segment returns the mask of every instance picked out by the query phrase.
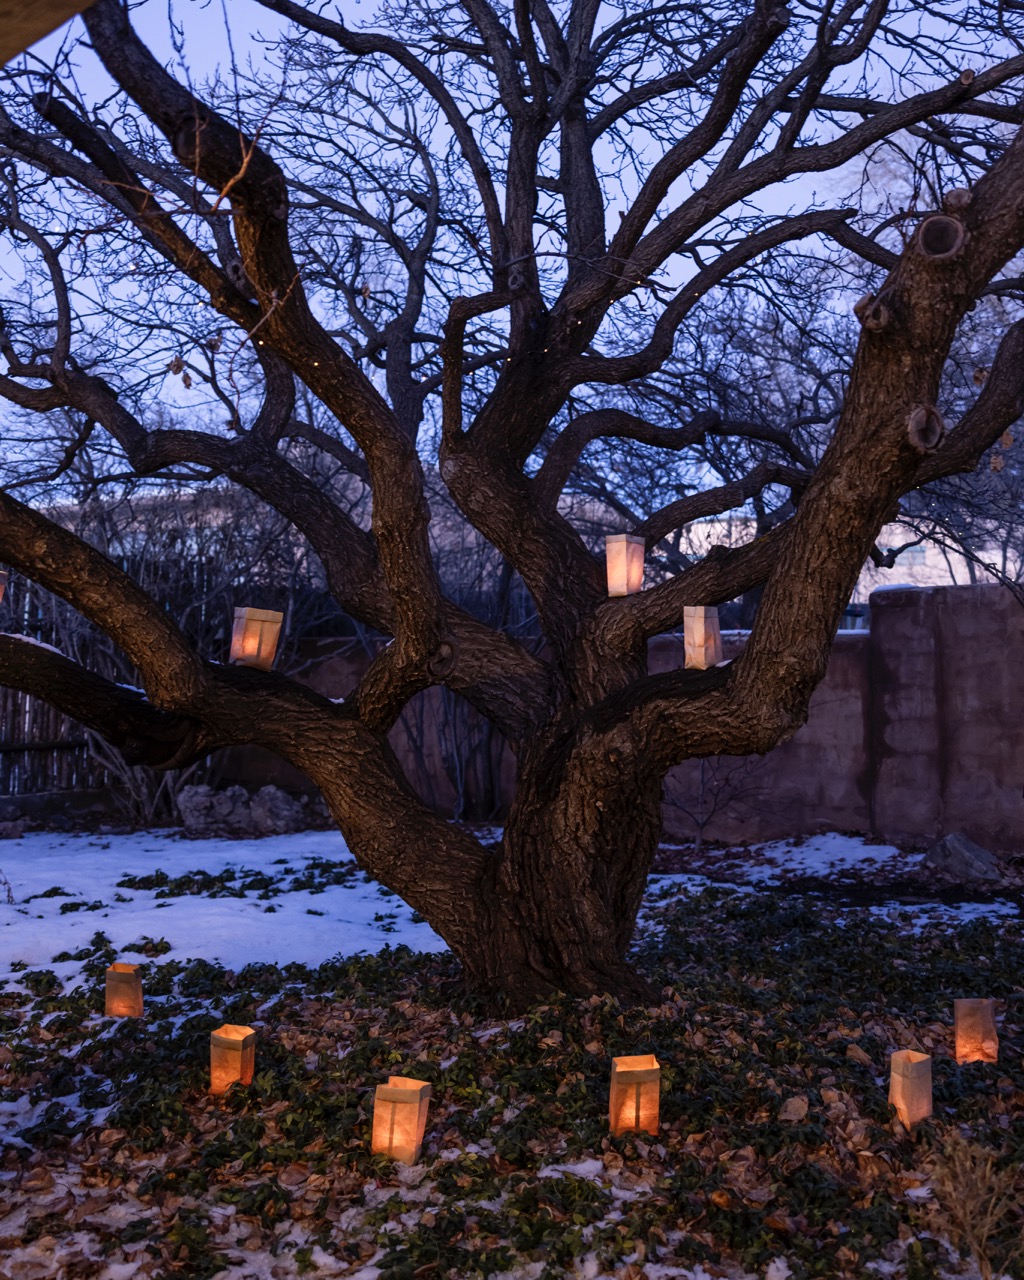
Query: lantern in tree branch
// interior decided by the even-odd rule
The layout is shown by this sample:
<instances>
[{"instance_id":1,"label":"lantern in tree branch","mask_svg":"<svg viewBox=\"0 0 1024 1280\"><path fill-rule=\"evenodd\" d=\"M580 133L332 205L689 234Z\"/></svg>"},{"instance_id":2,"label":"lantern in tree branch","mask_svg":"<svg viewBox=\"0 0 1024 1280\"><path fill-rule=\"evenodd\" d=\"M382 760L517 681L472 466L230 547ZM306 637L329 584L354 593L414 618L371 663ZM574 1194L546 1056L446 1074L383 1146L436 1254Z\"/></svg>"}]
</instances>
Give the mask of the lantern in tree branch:
<instances>
[{"instance_id":1,"label":"lantern in tree branch","mask_svg":"<svg viewBox=\"0 0 1024 1280\"><path fill-rule=\"evenodd\" d=\"M143 994L141 976L137 965L117 962L109 966L106 972L105 997L105 1017L141 1017L143 1013Z\"/></svg>"},{"instance_id":2,"label":"lantern in tree branch","mask_svg":"<svg viewBox=\"0 0 1024 1280\"><path fill-rule=\"evenodd\" d=\"M892 1053L889 1098L889 1102L895 1109L900 1120L907 1129L932 1115L932 1080L930 1055L912 1050L903 1050Z\"/></svg>"},{"instance_id":3,"label":"lantern in tree branch","mask_svg":"<svg viewBox=\"0 0 1024 1280\"><path fill-rule=\"evenodd\" d=\"M684 606L684 663L686 668L707 669L722 662L723 654L718 611L715 606Z\"/></svg>"},{"instance_id":4,"label":"lantern in tree branch","mask_svg":"<svg viewBox=\"0 0 1024 1280\"><path fill-rule=\"evenodd\" d=\"M414 1079L390 1075L387 1084L378 1085L375 1092L371 1146L372 1154L384 1154L395 1161L412 1165L418 1162L424 1136L431 1091L431 1084Z\"/></svg>"},{"instance_id":5,"label":"lantern in tree branch","mask_svg":"<svg viewBox=\"0 0 1024 1280\"><path fill-rule=\"evenodd\" d=\"M958 1064L977 1062L995 1063L998 1059L998 1035L995 1024L995 1001L991 999L954 999L955 1056Z\"/></svg>"},{"instance_id":6,"label":"lantern in tree branch","mask_svg":"<svg viewBox=\"0 0 1024 1280\"><path fill-rule=\"evenodd\" d=\"M2 603L8 582L8 572L4 570L0 570L0 603Z\"/></svg>"},{"instance_id":7,"label":"lantern in tree branch","mask_svg":"<svg viewBox=\"0 0 1024 1280\"><path fill-rule=\"evenodd\" d=\"M636 593L642 590L646 541L643 537L626 534L616 534L605 537L607 581L608 596L620 597Z\"/></svg>"},{"instance_id":8,"label":"lantern in tree branch","mask_svg":"<svg viewBox=\"0 0 1024 1280\"><path fill-rule=\"evenodd\" d=\"M656 1135L658 1131L660 1099L660 1065L653 1054L613 1058L612 1062L609 1110L609 1124L612 1134L617 1135L635 1131Z\"/></svg>"},{"instance_id":9,"label":"lantern in tree branch","mask_svg":"<svg viewBox=\"0 0 1024 1280\"><path fill-rule=\"evenodd\" d=\"M253 1079L254 1069L256 1033L251 1027L225 1024L211 1033L210 1048L210 1073L211 1077L210 1094L221 1095L227 1092L233 1084L250 1085Z\"/></svg>"},{"instance_id":10,"label":"lantern in tree branch","mask_svg":"<svg viewBox=\"0 0 1024 1280\"><path fill-rule=\"evenodd\" d=\"M235 608L230 651L230 661L238 664L268 670L273 666L284 615L276 611L247 608Z\"/></svg>"}]
</instances>

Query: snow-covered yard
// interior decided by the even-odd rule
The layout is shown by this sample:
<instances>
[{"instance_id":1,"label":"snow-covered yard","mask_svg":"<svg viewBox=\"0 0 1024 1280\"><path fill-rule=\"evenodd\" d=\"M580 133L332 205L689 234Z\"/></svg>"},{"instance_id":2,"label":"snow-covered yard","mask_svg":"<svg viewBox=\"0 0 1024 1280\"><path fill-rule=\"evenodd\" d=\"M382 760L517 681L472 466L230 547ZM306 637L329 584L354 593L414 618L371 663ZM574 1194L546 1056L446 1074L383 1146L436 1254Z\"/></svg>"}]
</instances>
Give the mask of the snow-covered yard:
<instances>
[{"instance_id":1,"label":"snow-covered yard","mask_svg":"<svg viewBox=\"0 0 1024 1280\"><path fill-rule=\"evenodd\" d=\"M37 832L0 844L0 871L9 881L13 903L5 904L0 883L0 974L14 961L51 967L67 983L78 970L75 961L53 962L56 955L76 952L100 930L119 952L146 938L170 943L164 956L177 960L200 958L234 970L255 963L318 965L333 956L376 952L386 944L405 943L416 951L435 952L445 946L427 924L415 921L409 907L358 870L339 833L318 831L256 840L187 840L172 832L101 836Z\"/></svg>"}]
</instances>

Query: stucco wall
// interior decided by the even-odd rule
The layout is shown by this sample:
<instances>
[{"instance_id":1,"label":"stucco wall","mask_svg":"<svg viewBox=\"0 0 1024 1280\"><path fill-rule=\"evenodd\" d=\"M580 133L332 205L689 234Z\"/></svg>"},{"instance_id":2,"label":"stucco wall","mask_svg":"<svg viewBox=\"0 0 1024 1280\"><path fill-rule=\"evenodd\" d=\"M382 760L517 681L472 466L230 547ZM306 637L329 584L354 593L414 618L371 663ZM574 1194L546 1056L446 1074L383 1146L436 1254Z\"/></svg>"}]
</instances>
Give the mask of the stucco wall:
<instances>
[{"instance_id":1,"label":"stucco wall","mask_svg":"<svg viewBox=\"0 0 1024 1280\"><path fill-rule=\"evenodd\" d=\"M869 683L868 632L843 632L837 636L825 679L812 696L807 723L790 739L765 756L726 757L703 764L691 760L671 771L665 785L665 825L667 838L690 839L696 832L696 816L706 820L706 838L742 842L829 830L867 831L870 823L870 760L868 748ZM652 645L650 670L665 670L672 647L661 638ZM725 657L734 657L741 651L746 637L725 636Z\"/></svg>"},{"instance_id":2,"label":"stucco wall","mask_svg":"<svg viewBox=\"0 0 1024 1280\"><path fill-rule=\"evenodd\" d=\"M708 838L732 841L767 839L831 829L870 833L888 840L923 844L956 829L993 848L1011 851L1024 848L1024 608L1002 586L986 585L881 590L871 596L871 632L838 634L825 679L812 698L807 724L763 759L746 757L732 779L716 764L704 768L704 817L720 803L703 832ZM666 784L666 829L670 837L693 838L701 788L700 765L691 761L670 774ZM652 661L662 662L669 649L660 642ZM726 657L738 651L739 642L727 639Z\"/></svg>"},{"instance_id":3,"label":"stucco wall","mask_svg":"<svg viewBox=\"0 0 1024 1280\"><path fill-rule=\"evenodd\" d=\"M893 839L930 838L958 828L990 847L1010 850L1024 847L1024 610L1004 588L988 585L877 592L872 598L871 664L872 712L873 829Z\"/></svg>"}]
</instances>

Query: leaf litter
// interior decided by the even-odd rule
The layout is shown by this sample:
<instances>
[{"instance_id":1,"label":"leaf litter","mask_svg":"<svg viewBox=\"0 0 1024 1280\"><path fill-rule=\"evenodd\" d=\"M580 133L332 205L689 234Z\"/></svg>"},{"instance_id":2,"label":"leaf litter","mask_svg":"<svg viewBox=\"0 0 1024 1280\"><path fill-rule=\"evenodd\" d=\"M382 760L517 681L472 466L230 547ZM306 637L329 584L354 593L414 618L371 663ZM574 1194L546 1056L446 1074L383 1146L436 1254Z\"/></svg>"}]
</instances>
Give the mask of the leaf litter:
<instances>
[{"instance_id":1,"label":"leaf litter","mask_svg":"<svg viewBox=\"0 0 1024 1280\"><path fill-rule=\"evenodd\" d=\"M1024 937L1019 920L979 918L957 927L833 905L811 896L748 885L742 892L666 877L649 897L634 960L663 993L659 1005L628 1011L609 998L551 1000L514 1019L495 1018L459 989L452 957L397 948L314 966L251 964L239 969L169 957L159 938L139 945L147 996L144 1020L101 1018L103 970L118 955L101 931L77 953L80 986L43 967L12 974L0 990L0 1279L119 1280L172 1277L275 1280L302 1275L397 1280L409 1277L620 1277L624 1280L895 1276L899 1280L1022 1273L1011 1247L1024 1230L1023 1195L1006 1194L1024 1160ZM373 1089L389 1073L429 1080L433 1094L422 1164L409 1169L368 1153ZM611 1138L606 1117L610 1057L652 1051L663 1064L660 1133ZM932 1053L936 1115L907 1134L886 1104L888 1055L910 1047ZM208 1032L222 1021L252 1024L258 1031L256 1079L217 1101L206 1095ZM952 998L962 994L994 996L1000 1008L1001 1061L958 1068L952 1054ZM949 1169L983 1168L1005 1205L979 1256L949 1210ZM979 1173L973 1195L994 1204ZM199 875L173 888L201 892Z\"/></svg>"}]
</instances>

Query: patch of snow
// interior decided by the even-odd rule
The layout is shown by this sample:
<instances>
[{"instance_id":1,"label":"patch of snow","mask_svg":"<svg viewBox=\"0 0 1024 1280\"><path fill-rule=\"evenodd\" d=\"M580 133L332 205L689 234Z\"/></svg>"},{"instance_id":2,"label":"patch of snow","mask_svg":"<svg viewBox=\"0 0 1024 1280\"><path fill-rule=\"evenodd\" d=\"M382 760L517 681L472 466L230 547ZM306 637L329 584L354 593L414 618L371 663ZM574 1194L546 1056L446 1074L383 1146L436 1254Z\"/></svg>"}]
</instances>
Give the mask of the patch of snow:
<instances>
[{"instance_id":1,"label":"patch of snow","mask_svg":"<svg viewBox=\"0 0 1024 1280\"><path fill-rule=\"evenodd\" d=\"M604 1166L600 1159L586 1159L573 1163L553 1164L544 1166L537 1174L537 1178L559 1178L566 1174L593 1181L599 1180L600 1176L604 1173Z\"/></svg>"},{"instance_id":2,"label":"patch of snow","mask_svg":"<svg viewBox=\"0 0 1024 1280\"><path fill-rule=\"evenodd\" d=\"M21 643L42 649L59 655L63 657L65 656L60 649L32 637L18 633L3 633L9 638L13 639Z\"/></svg>"},{"instance_id":3,"label":"patch of snow","mask_svg":"<svg viewBox=\"0 0 1024 1280\"><path fill-rule=\"evenodd\" d=\"M1001 919L1006 920L1019 918L1020 912L1016 903L1001 898L990 902L963 902L954 904L936 903L914 903L910 904L891 901L859 909L914 931L930 925L943 924L966 924L983 919ZM844 911L843 916L848 918L850 913Z\"/></svg>"},{"instance_id":4,"label":"patch of snow","mask_svg":"<svg viewBox=\"0 0 1024 1280\"><path fill-rule=\"evenodd\" d=\"M154 960L202 958L236 970L250 963L300 963L314 967L337 955L375 953L386 945L405 944L419 952L442 952L447 946L426 923L413 922L413 911L394 896L383 900L376 884L358 873L343 885L327 885L319 892L287 888L313 859L353 862L340 833L315 831L247 840L185 840L175 833L157 831L115 836L72 835L49 832L29 833L2 846L0 866L12 886L15 904L0 903L0 976L8 972L12 963L52 968L67 986L80 979L81 961L52 962L56 954L84 949L98 930L107 935L118 952L145 937L166 939L172 950ZM199 870L216 876L228 868L272 874L277 882L271 897L261 899L255 889L240 897L188 896L157 898L157 890L119 889L119 880L164 871L171 879ZM67 896L38 897L56 887ZM77 902L83 904L71 913L60 908Z\"/></svg>"},{"instance_id":5,"label":"patch of snow","mask_svg":"<svg viewBox=\"0 0 1024 1280\"><path fill-rule=\"evenodd\" d=\"M916 868L924 854L908 854L891 845L867 844L864 838L835 833L810 836L798 843L791 841L774 841L756 847L756 855L745 868L741 865L738 871L739 877L746 883L769 885L780 883L789 878L803 876L827 878L842 872L851 873L864 870L877 871L883 867L904 873Z\"/></svg>"}]
</instances>

